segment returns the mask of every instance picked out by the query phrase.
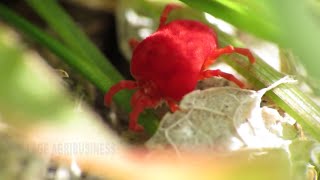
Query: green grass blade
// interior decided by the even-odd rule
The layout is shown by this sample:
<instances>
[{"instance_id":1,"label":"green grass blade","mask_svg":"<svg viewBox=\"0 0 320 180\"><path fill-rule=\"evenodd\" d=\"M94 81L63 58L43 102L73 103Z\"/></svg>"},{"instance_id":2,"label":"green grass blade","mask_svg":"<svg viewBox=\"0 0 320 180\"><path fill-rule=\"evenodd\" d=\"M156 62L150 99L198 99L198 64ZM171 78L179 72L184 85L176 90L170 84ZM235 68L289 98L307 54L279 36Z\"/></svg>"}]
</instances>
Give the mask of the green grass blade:
<instances>
[{"instance_id":1,"label":"green grass blade","mask_svg":"<svg viewBox=\"0 0 320 180\"><path fill-rule=\"evenodd\" d=\"M210 14L227 22L235 26L240 29L256 35L261 38L274 41L280 36L279 28L273 23L273 16L269 16L268 9L265 8L263 3L256 1L250 1L248 0L244 1L216 0L217 1L211 0L196 0L198 1L190 0L179 0L185 3L191 7Z\"/></svg>"},{"instance_id":2,"label":"green grass blade","mask_svg":"<svg viewBox=\"0 0 320 180\"><path fill-rule=\"evenodd\" d=\"M64 59L65 62L77 70L90 80L94 84L101 90L105 90L111 86L112 81L97 68L89 64L81 57L80 57L71 51L65 46L42 31L17 15L6 7L0 4L0 17L10 24L16 27L17 29L22 30L24 34L30 37L34 40L47 47L60 58Z\"/></svg>"},{"instance_id":3,"label":"green grass blade","mask_svg":"<svg viewBox=\"0 0 320 180\"><path fill-rule=\"evenodd\" d=\"M300 91L296 85L292 84L284 84L279 86L270 92L266 93L266 96L273 100L277 105L288 113L292 117L303 127L304 131L310 134L314 139L320 140L320 110L319 106L312 101L306 94ZM253 65L249 65L247 58L239 55L233 54L225 57L227 63L240 73L243 76L252 84L257 88L262 88L266 87L275 82L284 76L284 74L280 73L272 68L271 66L266 63L267 59L262 60L262 59L256 56L256 63ZM219 36L219 42L222 47L227 45L232 44L236 46L241 46L241 44L237 43L235 39L230 38L226 36Z\"/></svg>"},{"instance_id":4,"label":"green grass blade","mask_svg":"<svg viewBox=\"0 0 320 180\"><path fill-rule=\"evenodd\" d=\"M94 64L98 67L109 76L113 83L117 82L122 79L122 77L109 62L104 56L80 29L74 22L71 18L60 6L56 0L46 0L45 2L41 0L26 0L27 3L42 17L55 32L59 35L67 46L75 52L86 59L90 62Z\"/></svg>"}]
</instances>

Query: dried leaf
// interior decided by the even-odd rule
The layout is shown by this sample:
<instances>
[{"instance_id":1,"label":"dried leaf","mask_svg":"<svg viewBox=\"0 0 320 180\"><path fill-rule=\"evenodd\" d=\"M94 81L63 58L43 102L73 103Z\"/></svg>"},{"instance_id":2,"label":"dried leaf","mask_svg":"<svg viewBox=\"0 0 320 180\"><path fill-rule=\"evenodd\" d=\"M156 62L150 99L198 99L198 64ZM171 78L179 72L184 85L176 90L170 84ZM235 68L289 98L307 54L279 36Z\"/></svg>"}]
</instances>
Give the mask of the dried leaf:
<instances>
[{"instance_id":1,"label":"dried leaf","mask_svg":"<svg viewBox=\"0 0 320 180\"><path fill-rule=\"evenodd\" d=\"M186 151L203 150L212 150L222 152L236 150L245 147L253 148L272 147L279 147L284 145L288 142L280 138L279 134L275 134L270 131L271 126L266 127L266 121L262 116L261 107L260 109L261 98L266 92L282 83L293 81L287 77L285 77L270 86L259 91L249 90L231 87L219 87L202 90L197 90L190 93L184 97L180 104L181 110L172 114L167 113L162 120L159 128L155 135L146 143L147 147L151 148L164 148L169 145L175 149L177 153ZM267 120L267 123L278 122L278 121ZM282 117L280 116L265 116L266 117Z\"/></svg>"}]
</instances>

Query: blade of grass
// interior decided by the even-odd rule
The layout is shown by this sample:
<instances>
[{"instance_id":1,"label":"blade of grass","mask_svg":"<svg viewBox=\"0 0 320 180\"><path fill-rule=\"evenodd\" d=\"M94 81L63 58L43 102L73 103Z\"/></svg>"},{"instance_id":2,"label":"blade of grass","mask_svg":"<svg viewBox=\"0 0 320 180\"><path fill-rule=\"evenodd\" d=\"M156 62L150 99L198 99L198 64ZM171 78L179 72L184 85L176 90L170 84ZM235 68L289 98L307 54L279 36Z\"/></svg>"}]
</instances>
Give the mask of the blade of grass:
<instances>
[{"instance_id":1,"label":"blade of grass","mask_svg":"<svg viewBox=\"0 0 320 180\"><path fill-rule=\"evenodd\" d=\"M293 84L283 84L272 90L266 93L266 97L267 96L292 117L303 127L304 131L308 133L315 139L320 140L320 107L316 104L307 96L302 92ZM248 65L248 61L246 57L240 56L235 54L233 55L225 57L227 63L240 73L242 75L252 84L257 88L263 88L275 82L285 75L280 73L274 69L266 63L267 59L263 60L257 56L255 65ZM226 36L219 36L219 42L221 46L225 46L231 44L235 46L241 46L241 44L234 39Z\"/></svg>"},{"instance_id":2,"label":"blade of grass","mask_svg":"<svg viewBox=\"0 0 320 180\"><path fill-rule=\"evenodd\" d=\"M69 48L64 45L39 29L25 20L18 16L13 12L6 7L0 4L0 17L4 20L18 29L23 31L24 34L30 37L34 40L47 47L60 58L64 59L65 62L78 71L87 78L101 90L105 90L111 86L112 81L97 68L89 64L85 61L83 57L79 57L75 52L69 50Z\"/></svg>"},{"instance_id":3,"label":"blade of grass","mask_svg":"<svg viewBox=\"0 0 320 180\"><path fill-rule=\"evenodd\" d=\"M0 18L4 20L11 25L15 27L26 35L49 49L71 67L78 71L85 77L89 80L102 91L105 92L113 85L114 81L111 79L112 73L108 72L109 76L104 73L94 64L88 63L87 59L80 56L69 48L67 47L24 19L16 14L5 6L0 3ZM139 122L143 125L145 129L148 133L153 134L157 127L157 122L155 117L152 113L148 112L141 117ZM125 111L129 112L131 109L129 102L130 97L130 93L124 91L117 94L114 99L115 99L116 103L120 105Z\"/></svg>"},{"instance_id":4,"label":"blade of grass","mask_svg":"<svg viewBox=\"0 0 320 180\"><path fill-rule=\"evenodd\" d=\"M108 75L113 75L109 77L113 82L117 82L122 79L121 74L117 72L105 57L88 38L80 29L74 22L70 16L62 9L56 0L47 0L44 2L41 0L25 0L48 24L62 39L67 46L68 46L81 56L88 60L89 62L93 63Z\"/></svg>"},{"instance_id":5,"label":"blade of grass","mask_svg":"<svg viewBox=\"0 0 320 180\"><path fill-rule=\"evenodd\" d=\"M227 22L233 25L238 28L248 32L256 35L264 39L273 41L277 39L280 35L279 29L276 25L270 22L274 22L273 16L269 16L268 9L265 8L263 3L258 1L240 1L218 0L196 0L198 1L190 0L179 0L185 3L191 7L210 14Z\"/></svg>"}]
</instances>

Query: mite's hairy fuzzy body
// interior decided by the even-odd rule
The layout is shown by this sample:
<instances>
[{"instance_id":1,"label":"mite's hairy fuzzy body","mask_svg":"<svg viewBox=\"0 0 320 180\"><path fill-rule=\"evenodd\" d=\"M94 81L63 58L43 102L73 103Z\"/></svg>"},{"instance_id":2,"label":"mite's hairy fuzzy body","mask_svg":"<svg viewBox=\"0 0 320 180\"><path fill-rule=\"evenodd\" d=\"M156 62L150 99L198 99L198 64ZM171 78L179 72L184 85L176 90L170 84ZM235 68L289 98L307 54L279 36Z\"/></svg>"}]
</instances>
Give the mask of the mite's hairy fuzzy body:
<instances>
[{"instance_id":1,"label":"mite's hairy fuzzy body","mask_svg":"<svg viewBox=\"0 0 320 180\"><path fill-rule=\"evenodd\" d=\"M241 87L245 85L232 75L218 70L209 70L208 68L220 55L234 53L238 53L248 57L251 63L254 63L254 58L248 49L240 48L236 48L230 45L223 48L217 48L217 38L215 33L211 28L204 24L197 21L185 20L176 20L166 24L167 17L170 11L178 6L170 4L165 7L160 18L160 23L157 31L142 41L131 40L130 43L133 49L133 54L131 64L131 73L136 81L123 80L111 87L105 96L105 104L109 107L113 95L119 91L125 89L137 89L131 99L132 112L130 114L130 119L129 128L135 131L142 130L142 127L138 125L137 121L140 113L146 108L155 108L160 102L165 101L173 112L179 108L177 104L182 98L186 94L194 90L198 80L204 79L214 76L219 76L234 82Z\"/></svg>"},{"instance_id":2,"label":"mite's hairy fuzzy body","mask_svg":"<svg viewBox=\"0 0 320 180\"><path fill-rule=\"evenodd\" d=\"M200 74L202 66L205 60L209 58L211 54L216 47L216 36L212 29L205 25L196 21L184 20L178 20L167 24L160 28L153 34L144 40L137 46L133 52L131 67L131 72L134 78L138 81L149 81L154 82L158 89L158 94L164 98L169 98L178 102L187 93L194 90Z\"/></svg>"}]
</instances>

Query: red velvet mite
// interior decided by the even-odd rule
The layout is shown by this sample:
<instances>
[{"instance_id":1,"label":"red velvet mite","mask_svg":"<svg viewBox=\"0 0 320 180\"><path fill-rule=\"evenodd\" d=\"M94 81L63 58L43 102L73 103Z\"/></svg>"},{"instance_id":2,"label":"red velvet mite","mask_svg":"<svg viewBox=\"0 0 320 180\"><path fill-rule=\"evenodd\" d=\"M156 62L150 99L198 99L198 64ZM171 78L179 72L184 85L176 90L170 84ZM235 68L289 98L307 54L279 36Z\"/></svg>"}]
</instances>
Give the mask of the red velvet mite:
<instances>
[{"instance_id":1,"label":"red velvet mite","mask_svg":"<svg viewBox=\"0 0 320 180\"><path fill-rule=\"evenodd\" d=\"M217 48L217 37L215 32L211 28L204 24L196 21L188 20L176 20L166 24L167 17L171 10L178 7L177 5L169 4L164 9L162 13L157 31L142 41L138 42L134 40L130 42L133 49L133 54L131 62L131 73L136 81L127 80L123 80L112 86L105 95L105 104L109 107L113 95L119 91L125 89L134 89L138 90L133 95L131 99L132 112L130 114L130 118L129 129L136 131L143 129L137 122L140 113L146 108L153 108L163 101L167 103L171 110L174 111L178 109L177 103L181 100L184 95L194 90L198 80L200 80L214 76L219 76L236 83L240 88L245 85L232 75L218 70L209 70L208 67L215 62L218 57L224 54L237 53L248 57L251 63L255 63L255 59L249 50L244 48L237 48L230 45L223 48Z\"/></svg>"}]
</instances>

